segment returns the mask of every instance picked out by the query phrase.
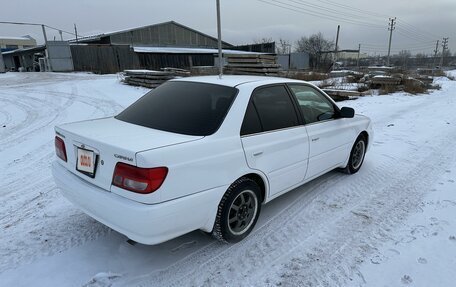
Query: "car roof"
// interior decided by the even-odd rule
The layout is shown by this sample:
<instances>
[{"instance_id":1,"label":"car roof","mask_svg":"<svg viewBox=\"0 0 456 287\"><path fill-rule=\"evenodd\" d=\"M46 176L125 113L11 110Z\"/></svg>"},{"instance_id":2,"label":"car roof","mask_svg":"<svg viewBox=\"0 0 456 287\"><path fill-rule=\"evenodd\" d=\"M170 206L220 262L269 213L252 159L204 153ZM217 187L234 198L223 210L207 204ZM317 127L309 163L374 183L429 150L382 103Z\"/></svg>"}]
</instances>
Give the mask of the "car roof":
<instances>
[{"instance_id":1,"label":"car roof","mask_svg":"<svg viewBox=\"0 0 456 287\"><path fill-rule=\"evenodd\" d=\"M279 83L290 82L304 83L303 81L285 78L276 77L260 76L236 75L224 75L220 78L219 76L201 76L181 78L177 79L173 79L172 81L185 81L206 83L222 85L231 87L235 87L243 84L255 82L259 85L263 85Z\"/></svg>"}]
</instances>

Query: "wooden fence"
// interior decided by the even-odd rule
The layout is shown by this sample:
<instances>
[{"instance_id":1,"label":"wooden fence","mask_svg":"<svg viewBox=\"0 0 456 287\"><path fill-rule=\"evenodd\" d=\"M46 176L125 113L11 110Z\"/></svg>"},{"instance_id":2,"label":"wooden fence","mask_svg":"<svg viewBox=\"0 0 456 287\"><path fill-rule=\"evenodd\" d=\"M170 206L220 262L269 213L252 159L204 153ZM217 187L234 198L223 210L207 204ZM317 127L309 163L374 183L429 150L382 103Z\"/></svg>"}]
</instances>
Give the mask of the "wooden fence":
<instances>
[{"instance_id":1,"label":"wooden fence","mask_svg":"<svg viewBox=\"0 0 456 287\"><path fill-rule=\"evenodd\" d=\"M74 71L87 71L102 74L116 73L128 69L137 69L141 68L138 55L132 51L128 45L118 45L114 46L108 45L71 45L71 51L73 59Z\"/></svg>"}]
</instances>

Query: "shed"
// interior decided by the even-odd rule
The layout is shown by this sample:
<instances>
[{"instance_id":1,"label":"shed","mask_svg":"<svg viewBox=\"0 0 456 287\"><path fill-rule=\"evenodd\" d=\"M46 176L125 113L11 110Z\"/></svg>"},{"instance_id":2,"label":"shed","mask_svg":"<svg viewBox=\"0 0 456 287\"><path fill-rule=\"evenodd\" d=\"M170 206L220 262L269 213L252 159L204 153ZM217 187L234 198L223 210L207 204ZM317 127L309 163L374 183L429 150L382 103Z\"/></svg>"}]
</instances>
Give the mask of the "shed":
<instances>
[{"instance_id":1,"label":"shed","mask_svg":"<svg viewBox=\"0 0 456 287\"><path fill-rule=\"evenodd\" d=\"M44 57L46 48L43 44L32 48L26 48L5 52L3 53L4 63L7 70L12 71L18 71L21 67L26 71L39 71L38 64L38 59Z\"/></svg>"}]
</instances>

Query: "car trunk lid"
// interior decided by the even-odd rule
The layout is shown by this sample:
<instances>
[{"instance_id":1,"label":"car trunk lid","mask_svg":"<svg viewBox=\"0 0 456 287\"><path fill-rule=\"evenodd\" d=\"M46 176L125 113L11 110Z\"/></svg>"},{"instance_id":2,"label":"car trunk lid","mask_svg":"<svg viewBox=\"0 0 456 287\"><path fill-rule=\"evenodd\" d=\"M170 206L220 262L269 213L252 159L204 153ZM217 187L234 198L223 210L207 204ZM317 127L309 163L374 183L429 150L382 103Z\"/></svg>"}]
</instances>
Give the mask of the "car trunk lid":
<instances>
[{"instance_id":1,"label":"car trunk lid","mask_svg":"<svg viewBox=\"0 0 456 287\"><path fill-rule=\"evenodd\" d=\"M119 162L136 165L136 153L147 150L155 149L197 140L203 138L203 136L192 136L166 132L132 124L111 117L60 125L55 128L57 136L63 139L65 144L67 156L67 162L60 161L67 169L76 175L106 190L111 190L112 178L115 166ZM85 166L81 165L81 160L86 156L93 156L93 173L85 169ZM161 164L157 162L157 166Z\"/></svg>"}]
</instances>

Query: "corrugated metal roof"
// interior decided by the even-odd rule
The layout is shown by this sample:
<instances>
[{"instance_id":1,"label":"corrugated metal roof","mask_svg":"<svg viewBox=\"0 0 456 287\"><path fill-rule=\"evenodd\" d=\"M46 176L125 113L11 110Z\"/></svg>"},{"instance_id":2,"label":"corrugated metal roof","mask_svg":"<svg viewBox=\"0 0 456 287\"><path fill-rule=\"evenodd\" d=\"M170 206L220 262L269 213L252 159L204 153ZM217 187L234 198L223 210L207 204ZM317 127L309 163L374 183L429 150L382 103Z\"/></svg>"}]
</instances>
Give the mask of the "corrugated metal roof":
<instances>
[{"instance_id":1,"label":"corrugated metal roof","mask_svg":"<svg viewBox=\"0 0 456 287\"><path fill-rule=\"evenodd\" d=\"M141 53L157 53L180 54L217 54L219 49L197 48L185 48L165 47L133 47L134 52ZM225 54L263 54L265 53L250 52L224 49L221 51Z\"/></svg>"},{"instance_id":2,"label":"corrugated metal roof","mask_svg":"<svg viewBox=\"0 0 456 287\"><path fill-rule=\"evenodd\" d=\"M41 46L32 47L28 48L18 49L10 51L4 52L1 54L6 55L19 53L37 51L43 51L47 48L46 47L45 45L39 45Z\"/></svg>"},{"instance_id":3,"label":"corrugated metal roof","mask_svg":"<svg viewBox=\"0 0 456 287\"><path fill-rule=\"evenodd\" d=\"M15 37L9 36L0 36L0 40L28 40L26 41L35 40L32 37L28 36Z\"/></svg>"},{"instance_id":4,"label":"corrugated metal roof","mask_svg":"<svg viewBox=\"0 0 456 287\"><path fill-rule=\"evenodd\" d=\"M169 24L173 24L194 32L217 41L217 38L214 37L206 34L174 21L167 21L169 22L165 22L149 25L126 29L121 30L102 33L103 34L94 35L83 37L78 38L78 42L81 41L81 42L88 41L95 41L99 40L103 37L105 37L115 35L120 33L124 33L132 31L150 27ZM232 46L232 45L226 42L222 41L223 44L228 46ZM76 42L76 39L73 39L68 42Z\"/></svg>"}]
</instances>

